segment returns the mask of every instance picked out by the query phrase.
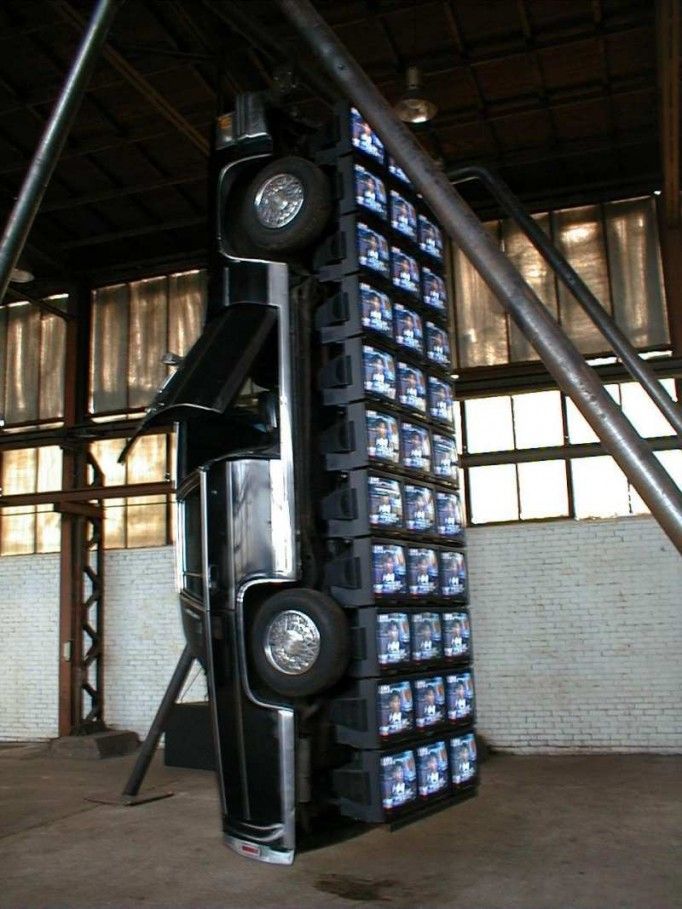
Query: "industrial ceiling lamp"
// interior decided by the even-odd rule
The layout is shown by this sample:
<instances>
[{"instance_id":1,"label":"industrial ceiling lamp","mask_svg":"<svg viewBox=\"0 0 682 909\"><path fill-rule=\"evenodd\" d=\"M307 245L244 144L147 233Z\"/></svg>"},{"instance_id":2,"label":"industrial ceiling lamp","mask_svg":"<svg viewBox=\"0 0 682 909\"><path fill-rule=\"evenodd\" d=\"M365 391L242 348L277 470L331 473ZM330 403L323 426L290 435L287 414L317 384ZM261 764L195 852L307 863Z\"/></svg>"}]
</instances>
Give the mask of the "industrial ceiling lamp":
<instances>
[{"instance_id":1,"label":"industrial ceiling lamp","mask_svg":"<svg viewBox=\"0 0 682 909\"><path fill-rule=\"evenodd\" d=\"M430 121L436 115L438 108L432 101L425 97L421 85L421 74L418 66L408 66L406 73L406 90L403 96L395 105L395 111L402 121L412 124L420 124Z\"/></svg>"},{"instance_id":2,"label":"industrial ceiling lamp","mask_svg":"<svg viewBox=\"0 0 682 909\"><path fill-rule=\"evenodd\" d=\"M10 276L10 283L23 284L29 283L35 279L35 276L29 263L26 259L25 255L21 255L15 266L11 271Z\"/></svg>"}]
</instances>

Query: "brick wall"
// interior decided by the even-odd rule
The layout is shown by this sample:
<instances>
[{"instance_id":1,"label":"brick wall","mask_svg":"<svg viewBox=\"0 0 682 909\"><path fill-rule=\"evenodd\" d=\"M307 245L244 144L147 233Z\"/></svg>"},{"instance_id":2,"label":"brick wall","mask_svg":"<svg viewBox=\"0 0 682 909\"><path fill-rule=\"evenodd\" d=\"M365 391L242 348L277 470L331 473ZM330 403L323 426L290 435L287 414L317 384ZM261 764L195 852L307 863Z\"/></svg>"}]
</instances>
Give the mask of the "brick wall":
<instances>
[{"instance_id":1,"label":"brick wall","mask_svg":"<svg viewBox=\"0 0 682 909\"><path fill-rule=\"evenodd\" d=\"M495 747L523 752L580 751L637 751L670 752L682 750L682 715L678 695L682 682L679 655L682 636L678 614L682 579L682 561L651 518L642 517L603 521L569 522L474 528L469 531L479 727ZM146 732L183 646L171 548L109 552L106 570L106 713L108 724ZM56 734L57 682L58 557L54 556L0 558L2 636L0 640L0 739L45 738ZM199 676L186 696L190 700L204 698L205 684Z\"/></svg>"},{"instance_id":2,"label":"brick wall","mask_svg":"<svg viewBox=\"0 0 682 909\"><path fill-rule=\"evenodd\" d=\"M59 634L59 555L47 555L4 557L0 559L0 702L0 740L46 739L57 735Z\"/></svg>"}]
</instances>

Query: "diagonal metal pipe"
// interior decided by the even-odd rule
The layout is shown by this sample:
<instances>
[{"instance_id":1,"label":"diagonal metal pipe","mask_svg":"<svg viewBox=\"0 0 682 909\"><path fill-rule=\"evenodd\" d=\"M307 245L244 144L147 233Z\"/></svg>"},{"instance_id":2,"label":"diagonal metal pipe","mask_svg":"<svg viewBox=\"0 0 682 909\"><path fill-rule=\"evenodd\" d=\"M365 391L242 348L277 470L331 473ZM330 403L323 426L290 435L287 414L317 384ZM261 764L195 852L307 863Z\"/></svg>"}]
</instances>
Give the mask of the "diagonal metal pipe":
<instances>
[{"instance_id":1,"label":"diagonal metal pipe","mask_svg":"<svg viewBox=\"0 0 682 909\"><path fill-rule=\"evenodd\" d=\"M46 126L7 223L0 246L0 302L5 297L11 274L21 253L73 122L95 63L106 39L110 26L122 0L98 0L61 92Z\"/></svg>"},{"instance_id":2,"label":"diagonal metal pipe","mask_svg":"<svg viewBox=\"0 0 682 909\"><path fill-rule=\"evenodd\" d=\"M655 456L649 445L640 437L604 388L600 380L505 255L498 249L477 217L452 186L448 177L425 152L409 130L397 118L388 103L308 0L277 0L279 6L320 60L337 84L369 120L388 149L429 204L451 238L457 242L498 299L536 349L556 383L572 400L629 479L678 550L682 553L682 494Z\"/></svg>"},{"instance_id":3,"label":"diagonal metal pipe","mask_svg":"<svg viewBox=\"0 0 682 909\"><path fill-rule=\"evenodd\" d=\"M536 222L525 210L518 199L504 182L485 168L478 165L469 165L448 171L449 178L454 183L477 179L482 182L501 207L522 229L562 282L571 292L617 355L633 378L641 384L680 437L682 439L682 410L657 379L652 369L638 354L625 334L601 305L593 293Z\"/></svg>"}]
</instances>

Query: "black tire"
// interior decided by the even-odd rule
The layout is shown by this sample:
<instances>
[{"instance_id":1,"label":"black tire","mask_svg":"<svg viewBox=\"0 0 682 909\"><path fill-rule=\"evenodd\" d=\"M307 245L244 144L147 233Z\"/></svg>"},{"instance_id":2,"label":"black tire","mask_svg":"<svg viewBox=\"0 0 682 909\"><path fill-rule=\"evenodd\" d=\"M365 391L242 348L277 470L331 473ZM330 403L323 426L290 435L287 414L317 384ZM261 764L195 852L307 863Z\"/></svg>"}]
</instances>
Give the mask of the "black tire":
<instances>
[{"instance_id":1,"label":"black tire","mask_svg":"<svg viewBox=\"0 0 682 909\"><path fill-rule=\"evenodd\" d=\"M320 235L330 217L332 207L329 183L322 171L315 164L301 157L291 156L274 160L257 173L247 188L237 212L237 221L232 230L235 235L243 232L248 242L264 252L291 253L298 251L315 241ZM291 174L302 182L304 195L302 207L289 223L280 228L266 226L257 217L255 200L263 184L277 174Z\"/></svg>"},{"instance_id":2,"label":"black tire","mask_svg":"<svg viewBox=\"0 0 682 909\"><path fill-rule=\"evenodd\" d=\"M342 609L328 596L317 591L299 588L283 590L273 595L259 606L251 630L250 648L255 667L262 680L277 693L289 697L306 697L314 695L332 686L342 676L348 665L350 649L349 626ZM277 668L270 660L266 652L266 637L273 620L284 611L297 611L309 617L319 630L320 648L316 660L307 671L298 675L289 674Z\"/></svg>"}]
</instances>

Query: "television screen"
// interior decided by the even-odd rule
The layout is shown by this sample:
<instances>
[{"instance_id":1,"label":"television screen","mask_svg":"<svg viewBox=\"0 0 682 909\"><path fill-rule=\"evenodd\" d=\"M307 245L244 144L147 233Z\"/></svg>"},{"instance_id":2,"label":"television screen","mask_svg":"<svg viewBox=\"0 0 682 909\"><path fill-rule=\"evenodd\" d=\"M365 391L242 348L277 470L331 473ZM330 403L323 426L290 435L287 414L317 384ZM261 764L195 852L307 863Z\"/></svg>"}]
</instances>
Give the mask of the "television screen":
<instances>
[{"instance_id":1,"label":"television screen","mask_svg":"<svg viewBox=\"0 0 682 909\"><path fill-rule=\"evenodd\" d=\"M401 545L383 544L372 544L372 553L373 589L376 596L393 596L406 593L406 570L404 549Z\"/></svg>"},{"instance_id":2,"label":"television screen","mask_svg":"<svg viewBox=\"0 0 682 909\"><path fill-rule=\"evenodd\" d=\"M388 215L386 190L383 181L361 165L354 164L355 198L357 204L362 207L385 219Z\"/></svg>"},{"instance_id":3,"label":"television screen","mask_svg":"<svg viewBox=\"0 0 682 909\"><path fill-rule=\"evenodd\" d=\"M458 477L458 458L455 440L452 438L433 433L433 458L434 472L437 476L457 482Z\"/></svg>"},{"instance_id":4,"label":"television screen","mask_svg":"<svg viewBox=\"0 0 682 909\"><path fill-rule=\"evenodd\" d=\"M377 331L389 337L393 337L393 311L391 301L387 295L373 288L364 282L360 282L359 286L362 311L362 325L367 329Z\"/></svg>"},{"instance_id":5,"label":"television screen","mask_svg":"<svg viewBox=\"0 0 682 909\"><path fill-rule=\"evenodd\" d=\"M429 488L407 483L405 483L405 526L407 530L425 533L433 531L435 519L433 496L432 492Z\"/></svg>"},{"instance_id":6,"label":"television screen","mask_svg":"<svg viewBox=\"0 0 682 909\"><path fill-rule=\"evenodd\" d=\"M410 643L411 637L409 620L406 613L389 613L377 615L377 653L379 666L389 666L410 660Z\"/></svg>"},{"instance_id":7,"label":"television screen","mask_svg":"<svg viewBox=\"0 0 682 909\"><path fill-rule=\"evenodd\" d=\"M383 164L385 155L383 143L369 125L356 108L351 107L351 139L353 146Z\"/></svg>"},{"instance_id":8,"label":"television screen","mask_svg":"<svg viewBox=\"0 0 682 909\"><path fill-rule=\"evenodd\" d=\"M388 243L383 236L360 221L357 225L358 258L360 265L379 273L388 279L390 271Z\"/></svg>"},{"instance_id":9,"label":"television screen","mask_svg":"<svg viewBox=\"0 0 682 909\"><path fill-rule=\"evenodd\" d=\"M439 534L443 536L455 536L461 533L462 529L462 517L460 500L457 494L453 493L437 491L436 496L437 528Z\"/></svg>"},{"instance_id":10,"label":"television screen","mask_svg":"<svg viewBox=\"0 0 682 909\"><path fill-rule=\"evenodd\" d=\"M412 660L420 662L441 658L442 654L442 643L441 622L439 614L434 612L418 612L411 615L412 625Z\"/></svg>"},{"instance_id":11,"label":"television screen","mask_svg":"<svg viewBox=\"0 0 682 909\"><path fill-rule=\"evenodd\" d=\"M388 353L379 350L369 345L363 345L364 383L364 387L367 392L382 396L391 400L395 400L396 390L395 381L396 377L393 357Z\"/></svg>"},{"instance_id":12,"label":"television screen","mask_svg":"<svg viewBox=\"0 0 682 909\"><path fill-rule=\"evenodd\" d=\"M410 548L408 550L408 578L409 594L416 596L429 596L437 593L439 574L438 560L435 550L428 548Z\"/></svg>"},{"instance_id":13,"label":"television screen","mask_svg":"<svg viewBox=\"0 0 682 909\"><path fill-rule=\"evenodd\" d=\"M381 770L382 802L384 809L391 810L398 808L416 799L417 790L416 777L416 765L413 751L408 750L397 754L382 756L380 762Z\"/></svg>"},{"instance_id":14,"label":"television screen","mask_svg":"<svg viewBox=\"0 0 682 909\"><path fill-rule=\"evenodd\" d=\"M459 552L447 551L441 552L441 591L444 596L456 596L464 594L466 590L466 562L463 554Z\"/></svg>"},{"instance_id":15,"label":"television screen","mask_svg":"<svg viewBox=\"0 0 682 909\"><path fill-rule=\"evenodd\" d=\"M464 785L476 776L477 768L477 750L475 736L472 732L464 735L453 737L450 741L450 762L452 783L456 786Z\"/></svg>"},{"instance_id":16,"label":"television screen","mask_svg":"<svg viewBox=\"0 0 682 909\"><path fill-rule=\"evenodd\" d=\"M471 649L470 641L471 637L469 617L466 612L447 612L443 614L442 623L443 647L444 655L451 658L467 656Z\"/></svg>"},{"instance_id":17,"label":"television screen","mask_svg":"<svg viewBox=\"0 0 682 909\"><path fill-rule=\"evenodd\" d=\"M379 733L383 737L399 734L414 728L413 713L413 702L410 681L396 681L389 684L379 684L378 691Z\"/></svg>"},{"instance_id":18,"label":"television screen","mask_svg":"<svg viewBox=\"0 0 682 909\"><path fill-rule=\"evenodd\" d=\"M403 421L401 425L401 437L403 449L402 463L404 467L420 471L429 472L431 463L431 445L428 431L424 428L408 422Z\"/></svg>"},{"instance_id":19,"label":"television screen","mask_svg":"<svg viewBox=\"0 0 682 909\"><path fill-rule=\"evenodd\" d=\"M398 380L398 394L400 403L407 407L422 413L426 413L426 403L424 375L419 369L412 367L405 363L399 361L397 366Z\"/></svg>"},{"instance_id":20,"label":"television screen","mask_svg":"<svg viewBox=\"0 0 682 909\"><path fill-rule=\"evenodd\" d=\"M415 719L417 729L423 729L445 721L445 688L442 676L414 681Z\"/></svg>"},{"instance_id":21,"label":"television screen","mask_svg":"<svg viewBox=\"0 0 682 909\"><path fill-rule=\"evenodd\" d=\"M391 246L391 267L392 281L395 286L400 289L415 296L419 296L419 270L416 260L395 246Z\"/></svg>"},{"instance_id":22,"label":"television screen","mask_svg":"<svg viewBox=\"0 0 682 909\"><path fill-rule=\"evenodd\" d=\"M410 180L405 172L397 163L393 157L389 155L389 170L390 174L408 185L412 185Z\"/></svg>"},{"instance_id":23,"label":"television screen","mask_svg":"<svg viewBox=\"0 0 682 909\"><path fill-rule=\"evenodd\" d=\"M421 250L439 259L443 258L443 243L442 234L439 228L427 218L420 214L418 219L419 223L419 246Z\"/></svg>"},{"instance_id":24,"label":"television screen","mask_svg":"<svg viewBox=\"0 0 682 909\"><path fill-rule=\"evenodd\" d=\"M395 326L395 339L398 344L404 347L421 353L423 346L423 327L421 317L414 311L406 307L402 304L396 303L394 310Z\"/></svg>"},{"instance_id":25,"label":"television screen","mask_svg":"<svg viewBox=\"0 0 682 909\"><path fill-rule=\"evenodd\" d=\"M398 421L392 416L372 410L367 410L366 415L368 442L368 454L370 458L395 464L399 464L399 440Z\"/></svg>"},{"instance_id":26,"label":"television screen","mask_svg":"<svg viewBox=\"0 0 682 909\"><path fill-rule=\"evenodd\" d=\"M390 193L391 207L391 225L393 229L416 241L417 237L417 215L414 207L404 196L392 189Z\"/></svg>"},{"instance_id":27,"label":"television screen","mask_svg":"<svg viewBox=\"0 0 682 909\"><path fill-rule=\"evenodd\" d=\"M417 749L418 787L419 796L427 798L433 796L446 789L448 785L448 762L446 745L444 741L439 741L426 746L422 746Z\"/></svg>"},{"instance_id":28,"label":"television screen","mask_svg":"<svg viewBox=\"0 0 682 909\"><path fill-rule=\"evenodd\" d=\"M429 403L429 413L433 419L446 423L450 425L454 425L453 403L453 397L452 390L449 384L432 376L428 376L428 381Z\"/></svg>"},{"instance_id":29,"label":"television screen","mask_svg":"<svg viewBox=\"0 0 682 909\"><path fill-rule=\"evenodd\" d=\"M467 671L454 675L448 675L446 679L447 714L450 721L457 722L467 722L473 717L474 707L474 697L473 678L471 672Z\"/></svg>"},{"instance_id":30,"label":"television screen","mask_svg":"<svg viewBox=\"0 0 682 909\"><path fill-rule=\"evenodd\" d=\"M374 527L396 528L402 525L403 514L400 484L395 480L371 476L368 478L369 506L369 522Z\"/></svg>"},{"instance_id":31,"label":"television screen","mask_svg":"<svg viewBox=\"0 0 682 909\"><path fill-rule=\"evenodd\" d=\"M427 320L426 325L426 349L427 357L433 362L447 367L451 367L451 358L448 333L431 322Z\"/></svg>"},{"instance_id":32,"label":"television screen","mask_svg":"<svg viewBox=\"0 0 682 909\"><path fill-rule=\"evenodd\" d=\"M423 301L426 305L443 312L446 310L446 303L447 299L444 281L436 274L427 267L422 267L423 293Z\"/></svg>"}]
</instances>

